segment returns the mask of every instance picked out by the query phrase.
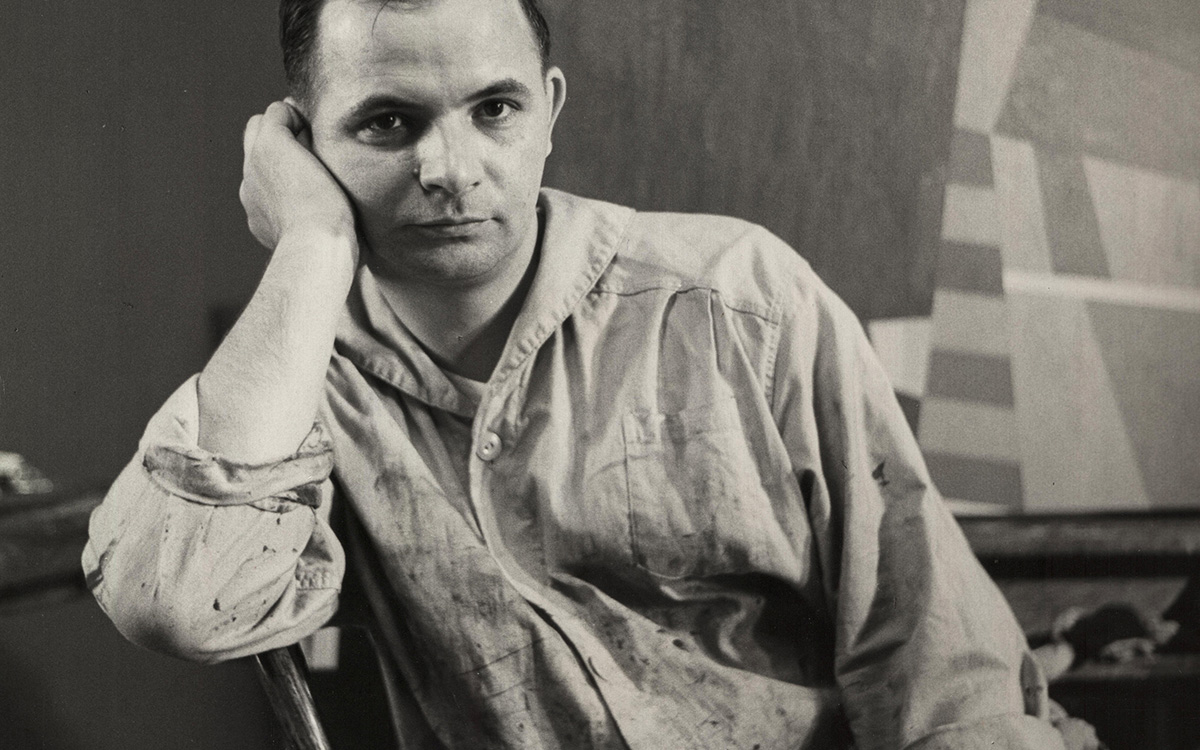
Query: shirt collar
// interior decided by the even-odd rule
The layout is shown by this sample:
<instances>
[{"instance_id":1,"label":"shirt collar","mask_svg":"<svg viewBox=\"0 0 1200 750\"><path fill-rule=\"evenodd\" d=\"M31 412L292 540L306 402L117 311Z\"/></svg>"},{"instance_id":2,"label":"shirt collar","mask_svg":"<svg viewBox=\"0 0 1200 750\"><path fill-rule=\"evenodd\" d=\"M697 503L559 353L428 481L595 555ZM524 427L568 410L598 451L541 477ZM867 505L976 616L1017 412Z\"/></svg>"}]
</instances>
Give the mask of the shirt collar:
<instances>
[{"instance_id":1,"label":"shirt collar","mask_svg":"<svg viewBox=\"0 0 1200 750\"><path fill-rule=\"evenodd\" d=\"M492 388L512 375L571 314L612 261L634 213L632 209L581 198L545 187L540 193L538 203L544 221L537 269L530 289L488 385ZM466 417L472 416L476 407L437 366L387 304L369 267L360 266L337 334L337 351L363 370L433 407Z\"/></svg>"}]
</instances>

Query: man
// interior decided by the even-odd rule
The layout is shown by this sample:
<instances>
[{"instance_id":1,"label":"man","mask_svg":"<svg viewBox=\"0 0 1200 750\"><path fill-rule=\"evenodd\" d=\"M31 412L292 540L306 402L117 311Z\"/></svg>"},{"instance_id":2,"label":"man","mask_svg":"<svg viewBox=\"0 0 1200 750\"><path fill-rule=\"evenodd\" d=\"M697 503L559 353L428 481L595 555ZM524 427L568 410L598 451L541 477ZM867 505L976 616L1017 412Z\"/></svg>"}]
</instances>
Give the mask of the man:
<instances>
[{"instance_id":1,"label":"man","mask_svg":"<svg viewBox=\"0 0 1200 750\"><path fill-rule=\"evenodd\" d=\"M94 516L84 562L95 596L124 634L138 643L199 661L218 661L293 642L323 625L336 611L349 555L345 611L361 602L383 651L393 719L406 748L1056 748L1062 740L1046 720L1045 688L1003 601L975 561L933 488L897 405L852 315L789 248L763 230L729 218L650 215L538 188L554 124L566 96L563 74L547 63L548 33L533 0L283 0L280 19L293 96L249 120L242 196L253 235L274 252L253 300L203 372L181 388L152 420L135 456Z\"/></svg>"}]
</instances>

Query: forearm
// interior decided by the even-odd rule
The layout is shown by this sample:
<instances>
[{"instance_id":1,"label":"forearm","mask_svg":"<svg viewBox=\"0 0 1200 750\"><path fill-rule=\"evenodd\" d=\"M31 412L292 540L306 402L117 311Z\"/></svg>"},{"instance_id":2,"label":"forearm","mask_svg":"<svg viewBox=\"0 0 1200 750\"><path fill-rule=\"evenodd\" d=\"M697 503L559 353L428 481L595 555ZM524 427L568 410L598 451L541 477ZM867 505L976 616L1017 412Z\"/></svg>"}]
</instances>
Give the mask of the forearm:
<instances>
[{"instance_id":1,"label":"forearm","mask_svg":"<svg viewBox=\"0 0 1200 750\"><path fill-rule=\"evenodd\" d=\"M336 329L359 259L353 212L344 193L304 143L305 121L293 107L277 101L247 123L241 197L251 232L273 255L246 310L199 377L180 388L150 422L136 455L92 517L83 563L91 589L122 632L137 643L206 662L235 657L298 639L319 626L334 611L345 562L327 521L332 450L316 419Z\"/></svg>"},{"instance_id":2,"label":"forearm","mask_svg":"<svg viewBox=\"0 0 1200 750\"><path fill-rule=\"evenodd\" d=\"M307 124L294 105L276 101L262 114L250 118L244 133L243 179L239 194L247 215L248 227L262 245L272 250L272 258L251 301L201 375L199 386L199 447L231 461L260 464L291 454L309 431L316 415L335 332L359 259L354 213L344 192L309 148Z\"/></svg>"},{"instance_id":3,"label":"forearm","mask_svg":"<svg viewBox=\"0 0 1200 750\"><path fill-rule=\"evenodd\" d=\"M344 232L321 232L284 236L274 253L257 290L242 315L202 373L199 382L199 447L231 460L253 463L270 461L293 453L312 427L318 409L336 329L355 270L357 250L352 229Z\"/></svg>"}]
</instances>

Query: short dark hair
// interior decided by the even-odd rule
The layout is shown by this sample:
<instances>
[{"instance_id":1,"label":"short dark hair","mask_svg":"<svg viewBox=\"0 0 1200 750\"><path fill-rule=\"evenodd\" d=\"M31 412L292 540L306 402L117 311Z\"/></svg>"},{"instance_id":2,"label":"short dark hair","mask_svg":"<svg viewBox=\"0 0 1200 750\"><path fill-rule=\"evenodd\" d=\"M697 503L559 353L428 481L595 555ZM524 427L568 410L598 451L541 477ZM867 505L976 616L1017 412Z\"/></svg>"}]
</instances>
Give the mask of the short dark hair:
<instances>
[{"instance_id":1,"label":"short dark hair","mask_svg":"<svg viewBox=\"0 0 1200 750\"><path fill-rule=\"evenodd\" d=\"M326 0L279 0L280 40L286 79L292 94L301 97L310 93L313 73L312 60L316 42L319 14ZM548 65L551 44L549 28L539 4L539 0L520 0L520 4L531 26L543 66ZM381 5L385 6L392 0L380 0Z\"/></svg>"}]
</instances>

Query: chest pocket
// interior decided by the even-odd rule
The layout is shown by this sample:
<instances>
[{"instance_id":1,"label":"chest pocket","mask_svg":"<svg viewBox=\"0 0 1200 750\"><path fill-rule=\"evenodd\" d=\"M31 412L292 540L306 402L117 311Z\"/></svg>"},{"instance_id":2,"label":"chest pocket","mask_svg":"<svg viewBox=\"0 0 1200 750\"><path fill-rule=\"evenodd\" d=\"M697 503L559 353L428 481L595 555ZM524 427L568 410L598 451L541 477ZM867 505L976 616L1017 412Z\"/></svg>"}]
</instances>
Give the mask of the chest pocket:
<instances>
[{"instance_id":1,"label":"chest pocket","mask_svg":"<svg viewBox=\"0 0 1200 750\"><path fill-rule=\"evenodd\" d=\"M765 553L765 524L770 522L771 504L763 487L751 449L741 427L733 397L712 404L688 408L673 414L645 413L626 414L622 425L625 447L632 558L638 566L658 576L672 579L754 571L757 557Z\"/></svg>"}]
</instances>

